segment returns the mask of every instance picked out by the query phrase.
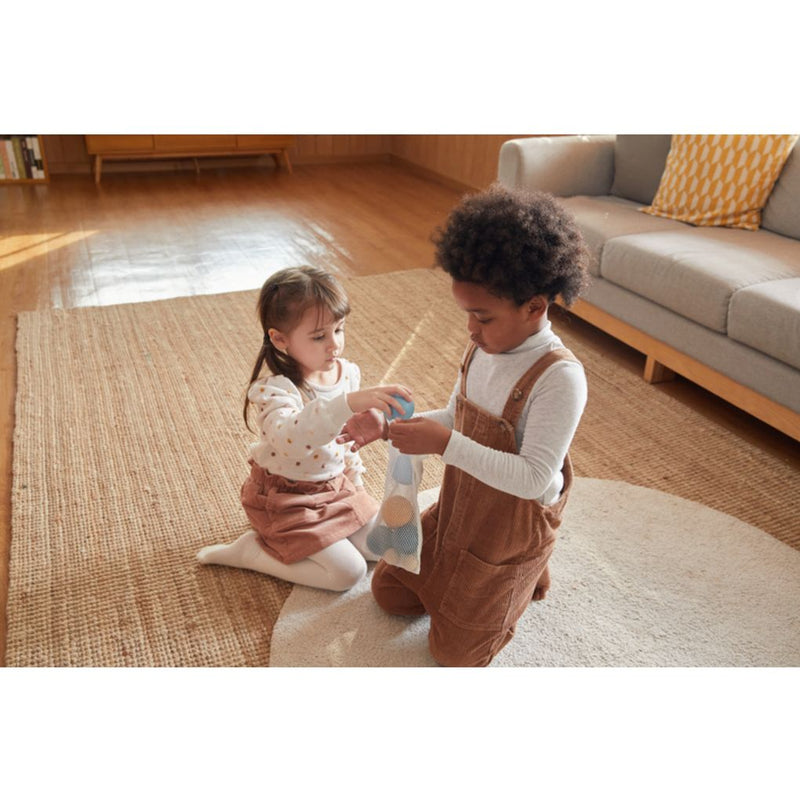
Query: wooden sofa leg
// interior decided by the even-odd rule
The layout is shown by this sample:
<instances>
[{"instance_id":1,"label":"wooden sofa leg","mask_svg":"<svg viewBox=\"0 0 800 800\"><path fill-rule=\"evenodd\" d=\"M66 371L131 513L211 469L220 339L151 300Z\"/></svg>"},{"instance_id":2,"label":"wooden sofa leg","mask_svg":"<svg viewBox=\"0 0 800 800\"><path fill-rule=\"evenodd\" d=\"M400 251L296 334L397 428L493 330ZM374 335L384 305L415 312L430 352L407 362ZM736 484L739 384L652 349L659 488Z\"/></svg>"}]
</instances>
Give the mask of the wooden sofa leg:
<instances>
[{"instance_id":1,"label":"wooden sofa leg","mask_svg":"<svg viewBox=\"0 0 800 800\"><path fill-rule=\"evenodd\" d=\"M657 361L651 356L647 356L644 371L644 380L651 384L670 381L675 378L675 372L666 367Z\"/></svg>"}]
</instances>

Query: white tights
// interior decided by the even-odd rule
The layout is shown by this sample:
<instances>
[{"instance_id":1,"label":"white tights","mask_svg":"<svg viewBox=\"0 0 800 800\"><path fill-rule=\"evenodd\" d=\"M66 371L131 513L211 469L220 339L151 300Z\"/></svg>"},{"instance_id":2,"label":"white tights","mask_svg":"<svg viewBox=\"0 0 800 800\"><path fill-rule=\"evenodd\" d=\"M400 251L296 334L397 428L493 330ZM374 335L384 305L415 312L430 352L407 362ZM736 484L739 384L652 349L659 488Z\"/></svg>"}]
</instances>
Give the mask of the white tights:
<instances>
[{"instance_id":1,"label":"white tights","mask_svg":"<svg viewBox=\"0 0 800 800\"><path fill-rule=\"evenodd\" d=\"M284 564L266 553L257 540L257 533L250 529L232 543L207 546L198 551L197 558L202 564L213 564L253 570L295 583L328 590L343 592L351 588L363 578L367 570L367 561L377 561L379 556L371 552L366 544L366 538L374 524L375 516L369 522L346 539L341 540L302 560L291 564Z\"/></svg>"}]
</instances>

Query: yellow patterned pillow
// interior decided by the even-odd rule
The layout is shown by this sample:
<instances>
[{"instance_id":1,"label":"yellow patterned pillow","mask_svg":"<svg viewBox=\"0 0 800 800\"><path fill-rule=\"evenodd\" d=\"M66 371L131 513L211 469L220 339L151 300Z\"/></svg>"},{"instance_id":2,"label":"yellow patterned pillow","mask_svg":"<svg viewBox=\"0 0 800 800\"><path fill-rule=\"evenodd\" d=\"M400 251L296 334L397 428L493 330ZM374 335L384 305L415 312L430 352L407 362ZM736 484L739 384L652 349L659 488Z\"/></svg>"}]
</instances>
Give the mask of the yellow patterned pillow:
<instances>
[{"instance_id":1,"label":"yellow patterned pillow","mask_svg":"<svg viewBox=\"0 0 800 800\"><path fill-rule=\"evenodd\" d=\"M673 135L670 149L658 189L651 205L640 210L649 214L666 217L700 226L724 226L757 230L761 223L761 212L798 136L794 135Z\"/></svg>"}]
</instances>

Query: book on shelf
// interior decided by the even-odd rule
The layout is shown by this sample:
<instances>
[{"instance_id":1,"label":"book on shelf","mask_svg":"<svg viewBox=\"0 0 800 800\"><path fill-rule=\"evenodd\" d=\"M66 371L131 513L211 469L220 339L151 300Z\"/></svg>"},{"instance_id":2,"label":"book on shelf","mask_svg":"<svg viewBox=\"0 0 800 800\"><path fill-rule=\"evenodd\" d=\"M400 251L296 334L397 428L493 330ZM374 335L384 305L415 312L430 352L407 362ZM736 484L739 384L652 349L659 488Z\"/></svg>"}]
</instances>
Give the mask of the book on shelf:
<instances>
[{"instance_id":1,"label":"book on shelf","mask_svg":"<svg viewBox=\"0 0 800 800\"><path fill-rule=\"evenodd\" d=\"M33 177L32 165L30 149L28 141L28 137L24 136L19 138L19 140L26 177L29 179Z\"/></svg>"},{"instance_id":2,"label":"book on shelf","mask_svg":"<svg viewBox=\"0 0 800 800\"><path fill-rule=\"evenodd\" d=\"M15 180L20 178L19 169L11 136L4 136L2 139L2 145L5 156L5 162L7 166L8 178Z\"/></svg>"},{"instance_id":3,"label":"book on shelf","mask_svg":"<svg viewBox=\"0 0 800 800\"><path fill-rule=\"evenodd\" d=\"M44 165L39 142L39 137L36 135L29 137L35 162L35 177L42 179L46 177L44 169Z\"/></svg>"},{"instance_id":4,"label":"book on shelf","mask_svg":"<svg viewBox=\"0 0 800 800\"><path fill-rule=\"evenodd\" d=\"M25 161L21 138L15 135L12 139L12 146L14 151L17 164L19 177L24 179L29 177L26 170Z\"/></svg>"},{"instance_id":5,"label":"book on shelf","mask_svg":"<svg viewBox=\"0 0 800 800\"><path fill-rule=\"evenodd\" d=\"M42 180L46 178L43 159L38 136L34 135L1 135L0 140L0 179L7 180Z\"/></svg>"}]
</instances>

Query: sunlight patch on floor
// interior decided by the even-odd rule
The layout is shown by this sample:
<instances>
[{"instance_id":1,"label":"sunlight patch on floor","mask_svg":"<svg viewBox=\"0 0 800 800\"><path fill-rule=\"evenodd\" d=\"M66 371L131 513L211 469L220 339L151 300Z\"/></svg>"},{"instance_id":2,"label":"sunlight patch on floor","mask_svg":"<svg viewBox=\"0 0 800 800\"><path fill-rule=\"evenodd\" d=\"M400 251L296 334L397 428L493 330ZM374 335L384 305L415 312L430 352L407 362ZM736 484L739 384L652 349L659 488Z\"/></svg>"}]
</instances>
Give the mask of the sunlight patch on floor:
<instances>
[{"instance_id":1,"label":"sunlight patch on floor","mask_svg":"<svg viewBox=\"0 0 800 800\"><path fill-rule=\"evenodd\" d=\"M0 271L13 267L30 259L45 255L49 252L84 240L99 232L94 230L84 230L68 233L45 233L8 236L0 238Z\"/></svg>"},{"instance_id":2,"label":"sunlight patch on floor","mask_svg":"<svg viewBox=\"0 0 800 800\"><path fill-rule=\"evenodd\" d=\"M435 322L438 318L434 309L430 309L422 318L416 326L414 330L407 340L400 351L388 367L379 383L383 384L392 382L393 377L406 357L410 356L418 337L421 333L430 323Z\"/></svg>"}]
</instances>

